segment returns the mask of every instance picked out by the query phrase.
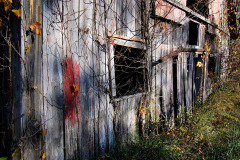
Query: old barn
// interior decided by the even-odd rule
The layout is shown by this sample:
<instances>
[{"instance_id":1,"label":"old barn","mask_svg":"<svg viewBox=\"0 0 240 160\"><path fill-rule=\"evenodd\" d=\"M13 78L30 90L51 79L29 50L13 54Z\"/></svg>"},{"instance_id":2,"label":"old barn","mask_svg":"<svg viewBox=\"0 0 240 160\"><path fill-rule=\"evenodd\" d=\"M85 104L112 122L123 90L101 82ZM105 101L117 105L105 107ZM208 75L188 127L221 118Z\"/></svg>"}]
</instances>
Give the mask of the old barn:
<instances>
[{"instance_id":1,"label":"old barn","mask_svg":"<svg viewBox=\"0 0 240 160\"><path fill-rule=\"evenodd\" d=\"M197 104L203 102L211 91L213 79L211 75L218 75L225 66L224 59L228 56L229 48L229 34L226 14L227 6L225 0L108 0L45 0L41 1L33 0L22 0L20 5L17 1L12 2L16 9L21 8L21 17L11 15L14 22L12 28L11 50L4 54L11 59L10 69L1 73L1 133L2 137L1 152L13 149L20 148L22 159L38 159L43 156L47 159L94 159L107 152L111 152L117 143L125 144L134 141L136 137L156 134L173 126L178 122L185 122Z\"/></svg>"}]
</instances>

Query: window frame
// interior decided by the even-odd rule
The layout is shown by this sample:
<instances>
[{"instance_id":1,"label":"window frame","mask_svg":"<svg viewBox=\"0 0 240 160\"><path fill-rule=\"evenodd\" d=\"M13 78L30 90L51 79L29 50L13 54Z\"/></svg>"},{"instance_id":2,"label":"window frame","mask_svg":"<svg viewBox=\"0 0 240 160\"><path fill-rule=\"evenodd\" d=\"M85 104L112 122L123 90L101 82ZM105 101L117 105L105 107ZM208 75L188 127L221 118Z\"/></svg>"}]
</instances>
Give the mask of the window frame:
<instances>
[{"instance_id":1,"label":"window frame","mask_svg":"<svg viewBox=\"0 0 240 160\"><path fill-rule=\"evenodd\" d=\"M127 95L117 96L117 89L116 78L115 65L116 65L114 60L115 56L115 50L116 46L120 46L132 48L143 50L145 50L145 59L147 63L147 57L146 53L147 51L144 43L140 41L127 40L118 38L111 38L111 39L113 43L111 44L110 45L110 64L109 64L111 69L110 71L111 79L111 83L110 81L112 88L111 86L112 95L115 100L125 99L126 98L133 97L146 94L148 91L148 89L142 89L144 90L141 92L136 92L133 94ZM148 88L148 81L150 80L147 80L143 82L147 87ZM149 73L148 68L146 65L145 70ZM138 39L141 40L143 39Z\"/></svg>"}]
</instances>

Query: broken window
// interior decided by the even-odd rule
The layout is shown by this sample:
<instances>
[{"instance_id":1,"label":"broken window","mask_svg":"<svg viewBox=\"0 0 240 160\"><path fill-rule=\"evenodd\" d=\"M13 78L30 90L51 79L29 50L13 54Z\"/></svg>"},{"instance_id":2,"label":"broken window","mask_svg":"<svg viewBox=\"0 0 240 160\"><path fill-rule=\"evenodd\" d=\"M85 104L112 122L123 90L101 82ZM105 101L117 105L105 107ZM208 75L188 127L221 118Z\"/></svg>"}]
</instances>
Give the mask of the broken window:
<instances>
[{"instance_id":1,"label":"broken window","mask_svg":"<svg viewBox=\"0 0 240 160\"><path fill-rule=\"evenodd\" d=\"M115 49L115 54L114 58L115 66L115 70L116 90L116 96L118 97L130 95L143 92L146 90L147 86L146 84L147 80L146 76L147 72L146 67L146 63L145 50L133 48L117 45Z\"/></svg>"},{"instance_id":2,"label":"broken window","mask_svg":"<svg viewBox=\"0 0 240 160\"><path fill-rule=\"evenodd\" d=\"M189 45L198 45L198 32L199 24L192 21L190 21L189 24L189 40L188 41Z\"/></svg>"},{"instance_id":3,"label":"broken window","mask_svg":"<svg viewBox=\"0 0 240 160\"><path fill-rule=\"evenodd\" d=\"M209 7L208 9L209 1L210 0L187 0L187 7L188 7L194 11L206 17L208 17L209 13Z\"/></svg>"}]
</instances>

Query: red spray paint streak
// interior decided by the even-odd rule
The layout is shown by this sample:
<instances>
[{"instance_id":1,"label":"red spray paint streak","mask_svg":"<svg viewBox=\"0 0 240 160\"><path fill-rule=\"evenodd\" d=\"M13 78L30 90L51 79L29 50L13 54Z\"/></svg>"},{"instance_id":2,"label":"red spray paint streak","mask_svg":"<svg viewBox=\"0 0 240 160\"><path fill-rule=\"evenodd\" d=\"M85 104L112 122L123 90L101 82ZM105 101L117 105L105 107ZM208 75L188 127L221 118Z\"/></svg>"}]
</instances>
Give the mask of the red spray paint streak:
<instances>
[{"instance_id":1,"label":"red spray paint streak","mask_svg":"<svg viewBox=\"0 0 240 160\"><path fill-rule=\"evenodd\" d=\"M73 95L71 87L74 85L72 84L78 84L80 87L80 80L79 74L80 76L79 65L76 61L74 63L72 59L73 58L67 58L64 62L64 85L65 103L65 119L69 119L68 120L71 124L72 125L76 123L77 123L78 120L80 120L81 111L80 102L80 94L78 91L77 95Z\"/></svg>"}]
</instances>

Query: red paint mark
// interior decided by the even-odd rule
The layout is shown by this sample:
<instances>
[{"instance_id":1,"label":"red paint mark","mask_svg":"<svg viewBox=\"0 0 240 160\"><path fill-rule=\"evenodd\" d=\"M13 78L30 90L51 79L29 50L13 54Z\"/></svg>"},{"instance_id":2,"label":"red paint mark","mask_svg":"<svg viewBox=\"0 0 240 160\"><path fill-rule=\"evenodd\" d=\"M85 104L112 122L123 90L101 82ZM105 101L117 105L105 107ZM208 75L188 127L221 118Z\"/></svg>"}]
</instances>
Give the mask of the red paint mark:
<instances>
[{"instance_id":1,"label":"red paint mark","mask_svg":"<svg viewBox=\"0 0 240 160\"><path fill-rule=\"evenodd\" d=\"M68 119L72 126L74 124L80 120L81 111L80 102L80 95L79 91L77 94L72 94L72 89L71 89L74 84L76 84L80 85L80 80L79 74L80 76L79 65L76 61L74 63L72 59L73 58L67 58L64 62L64 85L65 103L65 119Z\"/></svg>"}]
</instances>

